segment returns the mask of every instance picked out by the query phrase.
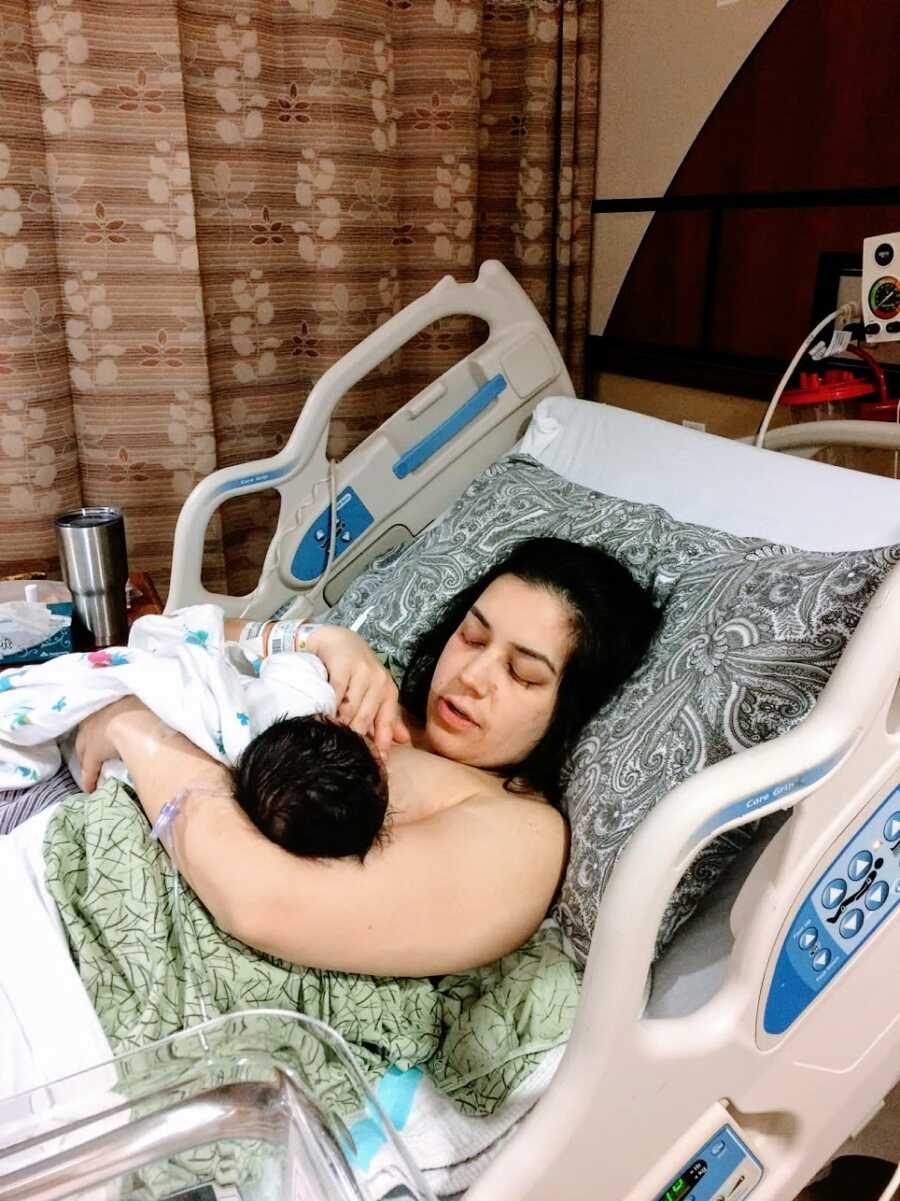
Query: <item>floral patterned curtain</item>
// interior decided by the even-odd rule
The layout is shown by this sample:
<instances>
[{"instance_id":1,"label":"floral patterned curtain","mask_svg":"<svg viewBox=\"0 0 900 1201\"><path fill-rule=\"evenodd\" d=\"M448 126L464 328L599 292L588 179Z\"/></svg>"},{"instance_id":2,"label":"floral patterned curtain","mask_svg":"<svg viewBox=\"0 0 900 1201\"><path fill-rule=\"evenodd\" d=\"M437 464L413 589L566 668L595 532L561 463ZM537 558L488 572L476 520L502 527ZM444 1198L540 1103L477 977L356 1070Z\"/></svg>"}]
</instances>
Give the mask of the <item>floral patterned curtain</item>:
<instances>
[{"instance_id":1,"label":"floral patterned curtain","mask_svg":"<svg viewBox=\"0 0 900 1201\"><path fill-rule=\"evenodd\" d=\"M486 257L501 258L523 283L554 332L578 385L586 330L598 85L599 0L160 0L138 7L111 0L0 0L0 570L56 570L52 515L79 504L117 503L125 509L131 566L153 572L164 591L176 516L191 487L214 468L272 454L284 443L312 384L329 364L448 271L468 279ZM339 458L469 345L469 326L451 322L426 332L346 398L333 425L332 452ZM265 494L230 502L207 534L206 579L235 594L252 588L273 522L272 498Z\"/></svg>"}]
</instances>

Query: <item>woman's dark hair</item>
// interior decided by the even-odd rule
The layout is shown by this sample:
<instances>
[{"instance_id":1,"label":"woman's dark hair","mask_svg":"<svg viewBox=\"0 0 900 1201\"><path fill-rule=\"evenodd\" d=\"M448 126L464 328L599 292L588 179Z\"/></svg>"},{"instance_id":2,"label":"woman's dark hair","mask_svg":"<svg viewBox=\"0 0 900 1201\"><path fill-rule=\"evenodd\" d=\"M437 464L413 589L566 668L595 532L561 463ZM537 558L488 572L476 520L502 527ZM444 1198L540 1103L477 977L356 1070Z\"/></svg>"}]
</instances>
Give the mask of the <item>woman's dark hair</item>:
<instances>
[{"instance_id":1,"label":"woman's dark hair","mask_svg":"<svg viewBox=\"0 0 900 1201\"><path fill-rule=\"evenodd\" d=\"M523 760L493 769L506 778L506 787L537 790L555 805L560 799L563 764L586 723L627 679L643 657L661 619L648 591L638 584L625 567L602 550L554 537L537 537L520 542L509 555L449 601L435 623L415 644L401 684L400 697L403 706L421 721L425 720L426 705L436 664L446 644L484 590L500 576L509 575L559 596L571 609L573 626L572 649L561 674L555 707L545 734Z\"/></svg>"},{"instance_id":2,"label":"woman's dark hair","mask_svg":"<svg viewBox=\"0 0 900 1201\"><path fill-rule=\"evenodd\" d=\"M357 857L361 861L373 845L381 844L388 803L386 775L362 736L332 720L317 716L280 718L249 743L231 770L235 799L256 826L265 836L287 851L303 857L326 858Z\"/></svg>"}]
</instances>

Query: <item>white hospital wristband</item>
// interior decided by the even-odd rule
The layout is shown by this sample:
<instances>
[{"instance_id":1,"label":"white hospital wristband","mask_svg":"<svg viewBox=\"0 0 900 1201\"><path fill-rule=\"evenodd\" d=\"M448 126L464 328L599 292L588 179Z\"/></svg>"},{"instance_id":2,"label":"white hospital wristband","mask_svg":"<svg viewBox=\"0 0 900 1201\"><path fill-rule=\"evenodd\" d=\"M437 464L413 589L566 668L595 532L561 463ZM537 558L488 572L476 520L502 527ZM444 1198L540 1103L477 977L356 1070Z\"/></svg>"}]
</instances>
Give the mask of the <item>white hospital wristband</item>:
<instances>
[{"instance_id":1,"label":"white hospital wristband","mask_svg":"<svg viewBox=\"0 0 900 1201\"><path fill-rule=\"evenodd\" d=\"M323 623L306 623L299 620L281 620L283 621L251 622L242 629L239 639L239 644L252 653L264 658L272 654L284 652L298 652L306 650L309 637Z\"/></svg>"}]
</instances>

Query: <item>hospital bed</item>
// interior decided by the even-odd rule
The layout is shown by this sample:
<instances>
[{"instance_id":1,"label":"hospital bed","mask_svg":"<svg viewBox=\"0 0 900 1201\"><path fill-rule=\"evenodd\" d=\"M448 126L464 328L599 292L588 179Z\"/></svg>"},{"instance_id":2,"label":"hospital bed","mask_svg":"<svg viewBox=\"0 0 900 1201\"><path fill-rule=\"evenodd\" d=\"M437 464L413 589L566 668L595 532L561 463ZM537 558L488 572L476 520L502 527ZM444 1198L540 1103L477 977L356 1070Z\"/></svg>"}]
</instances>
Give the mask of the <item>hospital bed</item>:
<instances>
[{"instance_id":1,"label":"hospital bed","mask_svg":"<svg viewBox=\"0 0 900 1201\"><path fill-rule=\"evenodd\" d=\"M893 913L900 897L900 689L900 574L895 569L880 587L810 717L789 733L707 768L668 795L632 837L606 888L594 932L575 1029L545 1093L466 1195L470 1201L741 1201L788 1201L872 1118L900 1079L900 931ZM485 467L516 444L571 481L629 500L663 506L677 518L819 550L873 547L900 540L900 487L894 482L731 443L620 410L577 401L560 355L534 307L501 265L486 262L474 284L448 278L379 329L323 375L306 402L292 436L278 456L216 472L195 489L178 519L168 609L205 601L221 604L228 616L314 615L333 603L373 558L425 530ZM337 465L325 458L329 420L345 392L432 321L456 314L473 314L490 327L486 342L425 389ZM220 596L205 589L200 578L204 532L217 507L230 497L272 487L281 494L280 518L256 588L244 597ZM687 864L712 838L766 816L791 813L769 841L756 846L656 966L648 999L647 984L662 913ZM873 850L881 850L889 893L879 909L864 911L865 928L849 949L815 941L813 952L830 949L835 966L816 977L796 951L825 920L823 890ZM867 439L866 423L849 423L854 441ZM816 442L816 427L803 427L804 445Z\"/></svg>"}]
</instances>

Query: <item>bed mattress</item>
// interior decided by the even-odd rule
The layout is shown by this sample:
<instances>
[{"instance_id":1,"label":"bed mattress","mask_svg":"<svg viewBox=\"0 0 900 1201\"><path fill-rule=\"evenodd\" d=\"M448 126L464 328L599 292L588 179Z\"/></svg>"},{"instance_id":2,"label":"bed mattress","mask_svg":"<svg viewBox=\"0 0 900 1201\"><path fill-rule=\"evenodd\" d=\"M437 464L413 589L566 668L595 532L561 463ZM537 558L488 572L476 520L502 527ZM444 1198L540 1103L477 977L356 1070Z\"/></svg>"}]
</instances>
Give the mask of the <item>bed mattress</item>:
<instances>
[{"instance_id":1,"label":"bed mattress","mask_svg":"<svg viewBox=\"0 0 900 1201\"><path fill-rule=\"evenodd\" d=\"M900 541L900 513L897 484L894 480L753 447L610 406L561 397L544 399L537 407L520 447L556 472L584 486L625 499L660 505L680 520L711 526L739 535L762 537L808 550L833 551L879 547Z\"/></svg>"}]
</instances>

